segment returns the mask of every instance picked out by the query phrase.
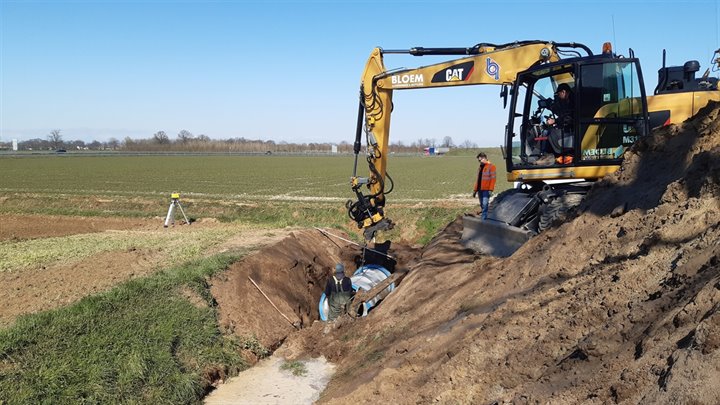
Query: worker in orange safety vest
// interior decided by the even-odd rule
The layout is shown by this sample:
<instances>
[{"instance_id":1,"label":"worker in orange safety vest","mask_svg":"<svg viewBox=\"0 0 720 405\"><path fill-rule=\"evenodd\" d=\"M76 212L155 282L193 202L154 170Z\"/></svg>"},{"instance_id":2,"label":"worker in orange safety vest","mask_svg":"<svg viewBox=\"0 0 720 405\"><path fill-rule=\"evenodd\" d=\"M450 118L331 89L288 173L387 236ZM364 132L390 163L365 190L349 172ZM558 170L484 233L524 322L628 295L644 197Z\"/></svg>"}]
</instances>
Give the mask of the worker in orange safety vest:
<instances>
[{"instance_id":1,"label":"worker in orange safety vest","mask_svg":"<svg viewBox=\"0 0 720 405\"><path fill-rule=\"evenodd\" d=\"M473 197L478 197L482 212L482 218L483 220L487 219L489 200L496 183L496 166L489 161L486 154L480 151L475 158L480 162L474 186Z\"/></svg>"}]
</instances>

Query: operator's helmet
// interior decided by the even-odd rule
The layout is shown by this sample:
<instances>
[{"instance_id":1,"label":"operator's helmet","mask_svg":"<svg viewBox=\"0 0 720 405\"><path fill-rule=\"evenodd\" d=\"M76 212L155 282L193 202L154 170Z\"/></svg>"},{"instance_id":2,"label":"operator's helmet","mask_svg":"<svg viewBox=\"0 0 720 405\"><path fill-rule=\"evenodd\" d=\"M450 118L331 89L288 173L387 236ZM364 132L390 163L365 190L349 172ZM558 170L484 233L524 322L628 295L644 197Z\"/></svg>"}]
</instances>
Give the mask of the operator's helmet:
<instances>
[{"instance_id":1,"label":"operator's helmet","mask_svg":"<svg viewBox=\"0 0 720 405\"><path fill-rule=\"evenodd\" d=\"M345 271L345 268L343 264L341 263L337 263L335 267L335 274L340 275L344 275Z\"/></svg>"}]
</instances>

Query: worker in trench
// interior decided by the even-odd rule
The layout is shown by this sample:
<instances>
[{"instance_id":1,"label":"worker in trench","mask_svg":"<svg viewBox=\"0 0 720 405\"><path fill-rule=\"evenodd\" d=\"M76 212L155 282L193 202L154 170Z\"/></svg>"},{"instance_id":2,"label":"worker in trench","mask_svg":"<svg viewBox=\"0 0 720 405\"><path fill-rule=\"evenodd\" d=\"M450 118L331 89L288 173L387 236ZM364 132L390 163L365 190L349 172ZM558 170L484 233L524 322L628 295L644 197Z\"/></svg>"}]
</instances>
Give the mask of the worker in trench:
<instances>
[{"instance_id":1,"label":"worker in trench","mask_svg":"<svg viewBox=\"0 0 720 405\"><path fill-rule=\"evenodd\" d=\"M329 307L328 316L328 321L332 321L336 319L340 316L347 313L351 301L354 295L351 279L345 275L345 267L341 262L335 265L335 271L333 276L328 278L325 289L325 294L327 298Z\"/></svg>"}]
</instances>

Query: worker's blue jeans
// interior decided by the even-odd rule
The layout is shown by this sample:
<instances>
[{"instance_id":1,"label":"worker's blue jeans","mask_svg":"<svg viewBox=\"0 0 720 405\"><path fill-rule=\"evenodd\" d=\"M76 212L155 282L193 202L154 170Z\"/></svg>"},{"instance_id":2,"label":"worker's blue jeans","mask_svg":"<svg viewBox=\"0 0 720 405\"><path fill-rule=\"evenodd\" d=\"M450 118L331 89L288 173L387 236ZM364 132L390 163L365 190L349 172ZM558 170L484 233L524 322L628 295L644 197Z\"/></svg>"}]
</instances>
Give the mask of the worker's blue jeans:
<instances>
[{"instance_id":1,"label":"worker's blue jeans","mask_svg":"<svg viewBox=\"0 0 720 405\"><path fill-rule=\"evenodd\" d=\"M491 191L479 191L479 192L478 196L482 212L482 216L481 216L483 220L487 219L489 200L490 199Z\"/></svg>"}]
</instances>

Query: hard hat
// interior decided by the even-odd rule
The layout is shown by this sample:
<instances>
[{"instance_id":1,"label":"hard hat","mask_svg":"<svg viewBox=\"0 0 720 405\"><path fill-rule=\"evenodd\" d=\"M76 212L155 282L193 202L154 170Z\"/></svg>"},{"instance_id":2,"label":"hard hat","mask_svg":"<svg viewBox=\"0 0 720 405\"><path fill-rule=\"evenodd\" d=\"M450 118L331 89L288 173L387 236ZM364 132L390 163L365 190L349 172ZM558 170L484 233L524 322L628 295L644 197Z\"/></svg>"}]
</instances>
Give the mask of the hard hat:
<instances>
[{"instance_id":1,"label":"hard hat","mask_svg":"<svg viewBox=\"0 0 720 405\"><path fill-rule=\"evenodd\" d=\"M335 267L335 273L338 274L344 274L345 270L345 268L343 264L341 263L337 263Z\"/></svg>"}]
</instances>

